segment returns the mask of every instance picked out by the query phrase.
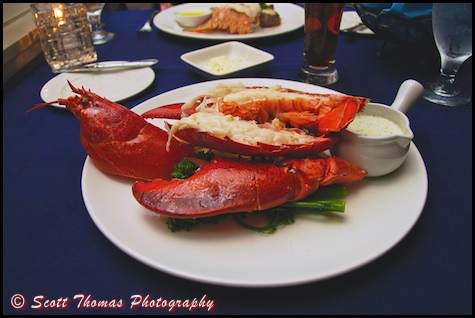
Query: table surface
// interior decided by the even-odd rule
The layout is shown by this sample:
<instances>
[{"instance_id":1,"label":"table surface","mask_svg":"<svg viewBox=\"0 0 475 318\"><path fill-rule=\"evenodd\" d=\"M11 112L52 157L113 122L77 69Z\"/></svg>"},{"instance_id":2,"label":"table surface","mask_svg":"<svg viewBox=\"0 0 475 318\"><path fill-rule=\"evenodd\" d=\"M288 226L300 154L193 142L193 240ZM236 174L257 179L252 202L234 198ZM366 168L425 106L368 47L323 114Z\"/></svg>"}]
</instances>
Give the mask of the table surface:
<instances>
[{"instance_id":1,"label":"table surface","mask_svg":"<svg viewBox=\"0 0 475 318\"><path fill-rule=\"evenodd\" d=\"M52 107L25 114L34 104L42 102L39 93L43 85L54 76L46 62L42 61L22 78L4 87L3 108L3 240L3 314L110 314L166 314L171 313L216 314L472 314L472 104L451 108L432 104L424 100L418 101L408 113L415 136L414 141L424 160L428 175L429 189L425 207L416 224L396 246L374 261L342 275L315 282L294 286L267 288L248 288L220 286L179 278L149 267L123 252L107 239L93 222L83 202L80 180L86 154L78 138L79 124L68 110ZM425 85L438 77L439 59L433 44L420 47L388 43L381 56L377 56L384 41L373 36L340 34L336 60L341 79L328 88L348 94L370 97L374 102L391 104L399 86L405 79L414 79ZM136 35L136 31L152 12L145 10L106 12L103 18L107 29L117 34L116 40L96 47L100 60L130 60L157 58L161 62L154 67L155 81L145 91L122 102L126 107L131 108L152 97L170 90L207 80L191 70L180 59L180 54L215 44L219 41L182 38L155 30L149 35ZM302 29L273 37L241 41L273 54L275 58L266 70L254 76L298 81L298 71L302 61L303 33ZM212 312L202 308L196 310L159 308L129 308L133 294L167 301L206 298L215 304ZM81 294L92 300L124 301L125 308L79 308L73 297ZM461 67L458 81L471 90L471 58ZM27 300L23 309L15 309L20 294ZM67 297L70 305L63 308ZM40 303L44 307L32 309Z\"/></svg>"}]
</instances>

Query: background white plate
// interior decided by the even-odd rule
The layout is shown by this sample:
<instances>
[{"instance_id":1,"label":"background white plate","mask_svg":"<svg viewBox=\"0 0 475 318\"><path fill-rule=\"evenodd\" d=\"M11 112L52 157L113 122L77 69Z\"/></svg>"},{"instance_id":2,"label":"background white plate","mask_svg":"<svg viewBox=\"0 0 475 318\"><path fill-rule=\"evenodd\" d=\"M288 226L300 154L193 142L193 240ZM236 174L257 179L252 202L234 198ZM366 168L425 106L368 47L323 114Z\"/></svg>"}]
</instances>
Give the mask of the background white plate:
<instances>
[{"instance_id":1,"label":"background white plate","mask_svg":"<svg viewBox=\"0 0 475 318\"><path fill-rule=\"evenodd\" d=\"M109 71L69 73L62 73L49 80L42 88L40 92L41 98L46 102L54 101L60 98L67 98L74 95L66 80L68 80L76 87L80 87L84 86L85 89L89 89L96 94L114 102L122 101L139 93L146 89L155 80L155 72L149 67L138 68L115 71ZM64 108L65 106L57 104L52 104L55 106ZM117 61L107 61L115 63Z\"/></svg>"},{"instance_id":2,"label":"background white plate","mask_svg":"<svg viewBox=\"0 0 475 318\"><path fill-rule=\"evenodd\" d=\"M360 182L349 185L345 213L322 213L311 216L297 216L295 224L279 229L274 235L264 236L243 229L225 219L223 223L196 228L189 232L170 232L166 227L165 218L153 216L133 198L130 181L105 174L96 169L89 157L85 161L82 177L82 191L85 204L93 221L107 238L127 254L155 269L187 279L226 286L259 287L287 286L315 281L335 276L355 269L377 258L397 244L411 229L419 217L425 204L428 187L427 172L422 158L415 145L411 144L407 160L398 170L386 176L377 178L367 178ZM176 89L150 99L135 107L134 111L141 113L161 105L185 101L200 92L214 86L219 82L237 82L238 78L205 82ZM246 85L263 86L279 85L304 91L320 93L337 93L332 90L304 83L282 80L249 78L240 80Z\"/></svg>"},{"instance_id":3,"label":"background white plate","mask_svg":"<svg viewBox=\"0 0 475 318\"><path fill-rule=\"evenodd\" d=\"M290 3L274 3L274 8L281 17L281 25L274 27L266 28L262 28L250 34L232 34L225 32L218 31L209 33L204 33L184 32L182 27L178 25L174 19L174 12L190 9L208 9L212 7L219 7L221 3L192 3L188 4L181 4L160 12L154 17L153 22L156 27L160 30L167 33L183 37L216 40L235 40L257 38L279 35L285 33L298 29L304 25L304 11L303 7Z\"/></svg>"},{"instance_id":4,"label":"background white plate","mask_svg":"<svg viewBox=\"0 0 475 318\"><path fill-rule=\"evenodd\" d=\"M363 22L356 11L346 11L343 13L342 20L340 26L340 30L343 32L347 32L346 29L350 28L359 24ZM366 27L366 28L362 29L358 29L350 31L348 31L352 33L361 34L374 35L374 32L370 29Z\"/></svg>"}]
</instances>

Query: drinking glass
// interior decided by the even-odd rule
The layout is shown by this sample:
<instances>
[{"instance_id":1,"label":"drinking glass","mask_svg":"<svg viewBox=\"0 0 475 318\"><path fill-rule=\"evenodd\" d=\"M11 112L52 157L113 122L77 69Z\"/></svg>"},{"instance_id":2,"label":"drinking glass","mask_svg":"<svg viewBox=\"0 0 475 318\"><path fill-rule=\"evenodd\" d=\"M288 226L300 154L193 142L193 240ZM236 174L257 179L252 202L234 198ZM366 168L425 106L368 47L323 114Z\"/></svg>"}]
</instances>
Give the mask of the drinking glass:
<instances>
[{"instance_id":1,"label":"drinking glass","mask_svg":"<svg viewBox=\"0 0 475 318\"><path fill-rule=\"evenodd\" d=\"M335 83L338 79L338 73L335 64L335 59L341 20L344 9L345 3L305 3L304 7L305 11L304 52L303 64L300 69L299 76L300 80L304 82L319 85L329 85Z\"/></svg>"},{"instance_id":2,"label":"drinking glass","mask_svg":"<svg viewBox=\"0 0 475 318\"><path fill-rule=\"evenodd\" d=\"M471 100L471 96L459 87L455 86L456 75L458 70L465 60L472 56L472 3L434 3L432 13L432 23L435 42L439 52L441 60L441 65L440 74L438 80L430 84L425 90L423 97L430 102L446 106L458 106L468 104Z\"/></svg>"},{"instance_id":3,"label":"drinking glass","mask_svg":"<svg viewBox=\"0 0 475 318\"><path fill-rule=\"evenodd\" d=\"M115 38L115 34L104 30L101 21L101 16L105 3L86 3L87 11L87 15L92 27L92 37L94 45L98 45L106 43Z\"/></svg>"}]
</instances>

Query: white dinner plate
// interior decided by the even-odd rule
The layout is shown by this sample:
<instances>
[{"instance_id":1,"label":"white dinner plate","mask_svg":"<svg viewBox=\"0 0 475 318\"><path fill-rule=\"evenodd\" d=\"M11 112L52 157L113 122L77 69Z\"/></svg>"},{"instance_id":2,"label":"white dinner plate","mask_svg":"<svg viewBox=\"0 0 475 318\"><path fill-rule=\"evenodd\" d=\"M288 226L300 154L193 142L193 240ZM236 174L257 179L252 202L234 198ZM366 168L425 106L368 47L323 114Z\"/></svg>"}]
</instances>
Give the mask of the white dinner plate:
<instances>
[{"instance_id":1,"label":"white dinner plate","mask_svg":"<svg viewBox=\"0 0 475 318\"><path fill-rule=\"evenodd\" d=\"M198 227L190 231L172 232L167 228L164 217L152 215L134 199L131 188L133 182L102 173L93 164L89 157L85 161L82 176L82 191L85 205L92 219L105 236L124 252L146 265L169 274L191 280L227 286L252 287L270 287L294 285L316 281L339 275L355 269L374 260L392 248L409 232L420 216L426 201L428 182L425 164L416 146L412 142L407 159L399 169L385 177L369 178L347 186L346 208L344 213L322 213L311 216L296 215L296 223L280 229L273 235L265 236L244 229L225 219L222 223ZM142 113L160 105L182 102L219 83L240 81L248 86L267 86L278 85L303 91L319 93L338 93L332 90L309 84L291 81L272 79L245 78L208 81L176 89L147 100L133 109L136 113Z\"/></svg>"},{"instance_id":2,"label":"white dinner plate","mask_svg":"<svg viewBox=\"0 0 475 318\"><path fill-rule=\"evenodd\" d=\"M141 92L153 83L155 76L155 72L149 67L128 69L116 71L81 72L75 73L62 73L54 77L43 86L40 92L41 98L46 102L54 101L60 98L67 98L74 95L67 82L68 80L76 87L89 89L96 94L114 102L119 102L135 95ZM51 105L64 108L66 106L56 104ZM118 61L107 61L106 63L115 63Z\"/></svg>"},{"instance_id":3,"label":"white dinner plate","mask_svg":"<svg viewBox=\"0 0 475 318\"><path fill-rule=\"evenodd\" d=\"M167 33L183 37L214 40L237 40L268 37L278 35L296 30L304 25L304 8L298 5L290 3L273 3L275 9L281 17L281 25L275 27L265 28L257 28L254 33L246 34L232 34L222 31L218 31L207 33L184 32L182 27L178 25L174 19L174 12L190 9L208 9L212 7L219 7L221 3L191 3L178 5L162 11L155 16L153 20L154 25L160 30Z\"/></svg>"},{"instance_id":4,"label":"white dinner plate","mask_svg":"<svg viewBox=\"0 0 475 318\"><path fill-rule=\"evenodd\" d=\"M354 27L362 23L361 19L356 11L346 11L343 13L342 20L340 26L340 30L343 32L348 32L344 30ZM351 31L350 32L358 34L374 35L373 31L367 27L360 29L359 28Z\"/></svg>"}]
</instances>

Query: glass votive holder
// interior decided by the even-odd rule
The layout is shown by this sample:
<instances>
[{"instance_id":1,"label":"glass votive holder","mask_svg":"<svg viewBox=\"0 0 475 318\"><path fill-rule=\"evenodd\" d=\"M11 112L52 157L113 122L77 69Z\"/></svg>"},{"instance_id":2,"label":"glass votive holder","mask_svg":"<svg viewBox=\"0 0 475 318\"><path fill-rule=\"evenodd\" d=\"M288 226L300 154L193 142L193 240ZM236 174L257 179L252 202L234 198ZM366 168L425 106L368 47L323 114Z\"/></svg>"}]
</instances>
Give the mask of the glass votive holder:
<instances>
[{"instance_id":1,"label":"glass votive holder","mask_svg":"<svg viewBox=\"0 0 475 318\"><path fill-rule=\"evenodd\" d=\"M90 22L87 17L87 11L84 3L37 3L30 6L36 23L38 34L44 55L47 62L54 71L76 67L85 64L97 61L98 56L92 42Z\"/></svg>"}]
</instances>

